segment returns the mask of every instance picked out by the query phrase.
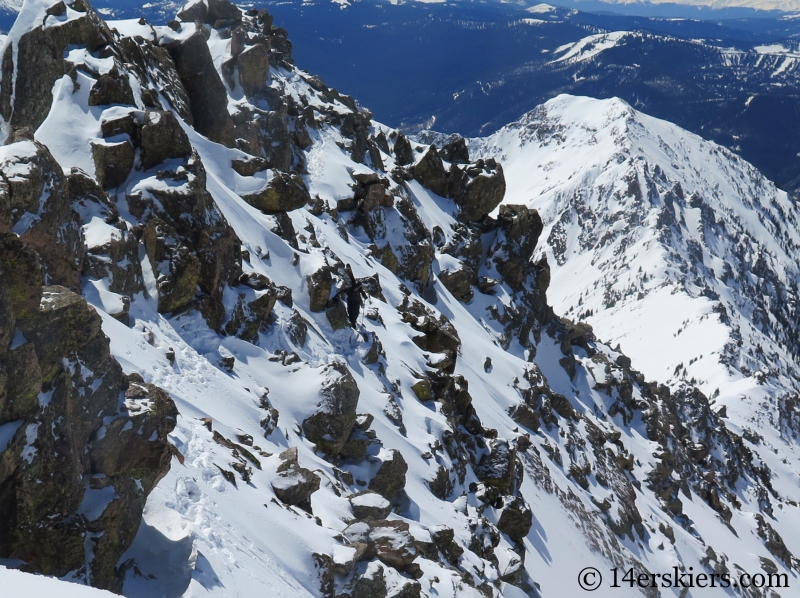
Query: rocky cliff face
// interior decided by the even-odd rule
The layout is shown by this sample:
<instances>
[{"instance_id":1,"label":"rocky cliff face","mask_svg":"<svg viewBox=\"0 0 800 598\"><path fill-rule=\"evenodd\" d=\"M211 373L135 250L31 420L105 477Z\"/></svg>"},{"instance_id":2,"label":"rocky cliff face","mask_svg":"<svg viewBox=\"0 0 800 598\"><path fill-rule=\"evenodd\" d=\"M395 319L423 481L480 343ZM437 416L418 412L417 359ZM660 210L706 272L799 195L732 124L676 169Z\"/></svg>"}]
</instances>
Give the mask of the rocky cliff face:
<instances>
[{"instance_id":1,"label":"rocky cliff face","mask_svg":"<svg viewBox=\"0 0 800 598\"><path fill-rule=\"evenodd\" d=\"M4 559L18 560L26 570L87 582L102 588L119 591L123 584L116 563L133 541L148 494L168 470L173 452L166 435L175 427L176 406L165 392L135 376L126 376L109 351L109 341L101 330L101 319L82 297L62 285L42 285L45 281L39 255L15 233L0 232L0 311L3 315L0 336L0 447L3 451L0 466L0 553Z\"/></svg>"},{"instance_id":2,"label":"rocky cliff face","mask_svg":"<svg viewBox=\"0 0 800 598\"><path fill-rule=\"evenodd\" d=\"M507 184L501 159L476 159L460 136L425 145L379 123L354 101L294 66L287 36L264 10L243 10L223 0L193 1L165 28L138 21L105 22L82 0L71 4L28 1L3 50L1 183L0 386L0 472L0 558L16 559L27 568L137 596L227 593L338 597L559 596L584 565L657 572L677 564L706 571L796 571L787 510L795 494L767 464L755 444L730 428L701 392L689 384L673 389L646 381L626 356L597 339L590 325L557 317L546 299L552 267L538 257L547 225L535 208L503 201ZM367 295L353 333L339 290L349 284L348 264Z\"/></svg>"}]
</instances>

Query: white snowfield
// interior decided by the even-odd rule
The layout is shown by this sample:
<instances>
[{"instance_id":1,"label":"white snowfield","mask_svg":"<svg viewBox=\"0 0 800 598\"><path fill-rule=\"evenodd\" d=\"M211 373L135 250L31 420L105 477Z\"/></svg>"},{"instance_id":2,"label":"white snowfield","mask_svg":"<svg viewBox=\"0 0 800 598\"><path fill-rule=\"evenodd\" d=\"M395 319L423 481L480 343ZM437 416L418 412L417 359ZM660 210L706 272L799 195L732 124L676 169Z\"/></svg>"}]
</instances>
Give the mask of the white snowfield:
<instances>
[{"instance_id":1,"label":"white snowfield","mask_svg":"<svg viewBox=\"0 0 800 598\"><path fill-rule=\"evenodd\" d=\"M12 598L112 598L116 594L82 585L64 582L54 578L30 574L6 568L0 563L0 596Z\"/></svg>"},{"instance_id":2,"label":"white snowfield","mask_svg":"<svg viewBox=\"0 0 800 598\"><path fill-rule=\"evenodd\" d=\"M123 593L130 598L223 597L321 597L314 552L344 559L350 550L341 534L354 518L348 496L365 483L393 448L407 461L406 504L388 519L406 521L417 541L430 542L430 527L447 524L464 550L459 571L420 557L422 596L429 598L482 598L461 576L487 577L494 597L521 598L526 594L498 578L523 565L543 597L581 596L578 573L593 566L607 579L591 596L624 598L644 595L637 587L609 587L612 567L670 573L677 567L700 572L721 563L732 570L759 574L766 559L799 588L796 570L769 551L762 536L763 487L744 475L731 492L739 504L728 523L692 491L680 495L685 516L678 525L646 482L659 460L640 413L631 422L610 410L614 400L601 386L621 373L576 348L577 366L573 379L558 362L564 356L558 343L543 332L534 359L517 341L502 349L502 327L487 310L509 306L513 295L504 284L464 305L435 281L436 304L430 304L370 254L371 239L345 219L302 208L288 213L298 234L298 250L272 232L276 222L240 198L266 182L267 174L242 178L229 165L244 154L212 142L183 125L208 174L208 191L250 255L243 267L291 288L296 311L309 322L307 343L298 346L287 332L292 309L276 302L274 324L253 344L211 331L199 313L160 316L152 270L142 253L149 290L132 301L130 329L106 313L121 300L100 281L86 280L84 294L100 313L113 353L125 369L168 391L181 412L171 440L182 456L150 495L136 541L120 562L136 561L127 574ZM496 156L504 165L508 187L506 203L524 203L540 210L545 226L539 247L548 253L552 270L551 301L558 313L593 323L599 339L595 349L612 364L620 355L608 345L618 343L647 376L664 382L694 378L725 407L735 432L749 426L764 440L746 445L771 470L770 523L793 554L800 554L800 458L794 438L783 437L759 405L796 384L796 364L783 346L756 327L750 288L725 287L726 263L735 270L728 280L759 287L760 258L786 288L798 281L797 248L800 242L796 207L750 166L729 153L669 124L637 113L622 102L561 96L490 138L473 142L472 153ZM410 341L416 333L397 311L407 294L452 322L462 340L455 373L465 378L483 427L496 430L498 438L516 440L526 432L507 413L520 403L525 372L538 365L553 391L564 395L580 417L531 433L532 448L518 454L526 473L519 492L535 514L522 565L507 536L500 537L493 563L468 550L479 516L472 469L446 500L435 498L428 486L441 466L453 467L439 440L448 424L440 404L418 401L412 388L433 358ZM317 409L326 364L344 362L360 389L358 412L375 416L371 427L383 445L373 461L338 465L357 481L349 486L301 433L300 423ZM348 329L334 331L324 313L310 311L307 278L332 254L352 266L357 277L378 275L386 300L369 299L363 332L380 340L386 357L369 366L363 360L371 346ZM35 138L48 146L66 171L75 166L94 172L85 149L99 134L103 108L85 106L92 80L78 70L79 91L66 76L53 87L53 108ZM372 169L351 159L340 130L328 123L309 131L314 143L305 151L308 190L330 203L352 196L353 173ZM625 480L644 531L619 537L610 527L621 519L621 498L592 473L579 485L570 466L595 467L597 458L586 440L591 428L615 438L597 451L612 458L631 456ZM320 489L310 496L313 515L276 499L278 454L297 446L300 464L320 477ZM249 482L227 482L220 468L228 469L232 453L215 441L203 418L227 439L249 434L264 453ZM426 228L440 227L450 242L458 207L412 181L399 193L411 200ZM323 104L302 71L271 68L271 85L315 106ZM135 171L115 197L122 218L132 224L125 195L156 173ZM264 437L260 399L265 393L280 415L277 428ZM229 56L230 42L211 29L209 43L217 67ZM394 244L406 243L397 211L386 210L387 236ZM84 227L88 242L101 243L109 233L99 218ZM410 580L386 566L389 597ZM767 367L762 356L770 356L770 371L762 377L741 375L737 369ZM733 595L724 588L707 588L691 595L714 598ZM70 597L75 586L64 584L45 593ZM780 328L766 299L762 321ZM434 274L454 259L437 252ZM138 30L129 23L108 23L122 34ZM241 289L228 289L227 309L235 306ZM482 516L495 523L502 511L488 506ZM680 587L661 588L661 596L685 596ZM0 590L4 579L21 580L22 573L0 571ZM231 102L245 101L239 86L228 90ZM396 166L393 155L382 153L386 173ZM728 349L736 326L743 346ZM279 351L297 353L298 361L275 357ZM724 305L730 324L722 322L716 304ZM157 37L175 35L170 28L155 28ZM233 357L232 371L221 368L220 360ZM103 594L82 588L76 598ZM404 431L395 423L401 412Z\"/></svg>"},{"instance_id":3,"label":"white snowfield","mask_svg":"<svg viewBox=\"0 0 800 598\"><path fill-rule=\"evenodd\" d=\"M539 246L555 263L549 295L556 312L589 322L601 339L617 344L650 379L673 383L694 379L704 392L734 404L741 398L770 386L789 390L797 386L798 364L777 337L786 333L787 324L775 325L774 317L760 321L760 302L769 303L770 276L787 289L782 308L795 316L800 267L795 256L800 242L798 206L751 166L725 149L673 125L638 112L619 99L599 100L561 95L485 139L473 140L472 149L480 155L495 157L504 164L507 183L506 203L522 203L539 210L544 222L546 243ZM748 294L752 287L735 279L747 279L763 296Z\"/></svg>"}]
</instances>

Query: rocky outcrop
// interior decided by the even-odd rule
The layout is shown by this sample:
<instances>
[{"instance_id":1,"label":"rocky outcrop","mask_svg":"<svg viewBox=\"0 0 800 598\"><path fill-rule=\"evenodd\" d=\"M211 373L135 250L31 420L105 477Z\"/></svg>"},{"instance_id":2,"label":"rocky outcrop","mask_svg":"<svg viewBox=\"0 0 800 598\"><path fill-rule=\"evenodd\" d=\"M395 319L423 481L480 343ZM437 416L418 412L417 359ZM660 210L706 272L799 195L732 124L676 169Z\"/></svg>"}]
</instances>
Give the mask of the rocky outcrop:
<instances>
[{"instance_id":1,"label":"rocky outcrop","mask_svg":"<svg viewBox=\"0 0 800 598\"><path fill-rule=\"evenodd\" d=\"M370 518L378 520L386 518L391 511L391 503L378 493L369 491L353 495L349 498L354 516L358 519L365 519Z\"/></svg>"},{"instance_id":2,"label":"rocky outcrop","mask_svg":"<svg viewBox=\"0 0 800 598\"><path fill-rule=\"evenodd\" d=\"M333 288L333 284L332 269L328 266L324 266L306 278L310 302L310 310L313 312L320 312L326 309L331 298L331 292Z\"/></svg>"},{"instance_id":3,"label":"rocky outcrop","mask_svg":"<svg viewBox=\"0 0 800 598\"><path fill-rule=\"evenodd\" d=\"M193 0L184 5L178 15L181 20L187 22L199 21L212 26L224 26L234 24L242 20L242 15L241 10L233 4L225 0Z\"/></svg>"},{"instance_id":4,"label":"rocky outcrop","mask_svg":"<svg viewBox=\"0 0 800 598\"><path fill-rule=\"evenodd\" d=\"M307 188L301 177L296 174L290 174L278 171L274 171L273 175L264 189L256 193L244 195L243 199L266 214L273 214L295 210L305 206L311 199Z\"/></svg>"},{"instance_id":5,"label":"rocky outcrop","mask_svg":"<svg viewBox=\"0 0 800 598\"><path fill-rule=\"evenodd\" d=\"M65 75L75 79L75 64L66 59L69 47L86 47L89 52L94 52L104 46L113 42L113 34L88 3L83 0L75 0L70 8L81 16L67 20L62 18L68 9L62 1L51 8L46 18L48 26L40 25L22 35L15 44L8 44L2 60L2 80L0 84L0 114L12 129L27 127L32 131L36 130L46 118L52 104L52 91L54 83ZM25 9L28 15L40 9L40 5L31 5Z\"/></svg>"},{"instance_id":6,"label":"rocky outcrop","mask_svg":"<svg viewBox=\"0 0 800 598\"><path fill-rule=\"evenodd\" d=\"M356 410L360 393L355 380L346 365L340 362L334 362L324 368L323 373L325 377L321 392L322 399L318 406L318 411L303 421L302 428L306 437L315 444L318 450L330 457L334 457L340 452L347 440L356 422Z\"/></svg>"},{"instance_id":7,"label":"rocky outcrop","mask_svg":"<svg viewBox=\"0 0 800 598\"><path fill-rule=\"evenodd\" d=\"M456 329L442 313L437 316L420 302L406 298L398 308L401 313L402 320L407 323L415 330L423 334L412 337L412 341L424 351L441 355L441 358L429 363L430 366L445 373L453 373L461 342Z\"/></svg>"},{"instance_id":8,"label":"rocky outcrop","mask_svg":"<svg viewBox=\"0 0 800 598\"><path fill-rule=\"evenodd\" d=\"M93 85L89 95L88 106L114 105L112 104L135 106L135 98L129 82L126 76L121 73L115 65L108 73L101 75Z\"/></svg>"},{"instance_id":9,"label":"rocky outcrop","mask_svg":"<svg viewBox=\"0 0 800 598\"><path fill-rule=\"evenodd\" d=\"M424 154L421 160L412 167L412 171L414 178L424 186L440 196L446 196L448 192L448 174L444 167L440 156L435 145L432 145Z\"/></svg>"},{"instance_id":10,"label":"rocky outcrop","mask_svg":"<svg viewBox=\"0 0 800 598\"><path fill-rule=\"evenodd\" d=\"M268 111L246 105L238 106L238 110L233 117L236 144L238 148L264 160L265 167L272 168L285 173L291 169L293 160L292 138L286 117L279 111Z\"/></svg>"},{"instance_id":11,"label":"rocky outcrop","mask_svg":"<svg viewBox=\"0 0 800 598\"><path fill-rule=\"evenodd\" d=\"M0 233L0 311L7 315L0 326L0 340L15 336L16 343L0 342L0 428L9 433L7 445L0 447L0 558L23 560L27 570L59 577L71 572L99 587L120 592L122 581L115 566L136 535L147 495L168 470L172 451L166 435L174 428L177 412L168 394L136 377L127 378L109 352L109 342L100 330L101 318L76 294L61 286L42 286L44 276L36 255L20 238Z\"/></svg>"},{"instance_id":12,"label":"rocky outcrop","mask_svg":"<svg viewBox=\"0 0 800 598\"><path fill-rule=\"evenodd\" d=\"M146 227L142 238L155 276L158 290L158 307L160 312L169 313L184 309L194 298L200 276L201 265L198 259L189 248L182 244L174 228L158 218L153 218Z\"/></svg>"},{"instance_id":13,"label":"rocky outcrop","mask_svg":"<svg viewBox=\"0 0 800 598\"><path fill-rule=\"evenodd\" d=\"M391 459L383 460L373 478L369 484L369 489L379 494L388 500L392 501L405 486L406 478L406 474L408 467L406 462L401 453L395 449L391 449Z\"/></svg>"},{"instance_id":14,"label":"rocky outcrop","mask_svg":"<svg viewBox=\"0 0 800 598\"><path fill-rule=\"evenodd\" d=\"M167 48L174 62L176 71L190 99L190 106L195 128L201 133L213 141L229 146L234 146L233 120L227 110L228 95L216 69L204 35L199 31L184 40L170 44Z\"/></svg>"},{"instance_id":15,"label":"rocky outcrop","mask_svg":"<svg viewBox=\"0 0 800 598\"><path fill-rule=\"evenodd\" d=\"M408 523L396 520L368 520L351 524L341 534L353 545L361 544L365 546L361 559L366 560L376 558L386 565L402 571L409 568L417 557L418 553L414 539L410 533Z\"/></svg>"},{"instance_id":16,"label":"rocky outcrop","mask_svg":"<svg viewBox=\"0 0 800 598\"><path fill-rule=\"evenodd\" d=\"M92 142L92 151L97 179L104 189L110 189L118 187L126 181L134 166L135 156L135 149L130 141L125 140L118 142Z\"/></svg>"},{"instance_id":17,"label":"rocky outcrop","mask_svg":"<svg viewBox=\"0 0 800 598\"><path fill-rule=\"evenodd\" d=\"M516 455L515 450L511 448L506 440L496 439L488 443L489 452L485 454L475 468L475 474L484 484L496 487L507 492L511 490L515 473L516 463Z\"/></svg>"},{"instance_id":18,"label":"rocky outcrop","mask_svg":"<svg viewBox=\"0 0 800 598\"><path fill-rule=\"evenodd\" d=\"M20 141L5 147L0 160L0 221L8 224L0 230L13 230L29 246L38 252L48 281L52 284L62 285L77 291L80 287L80 270L84 252L84 244L78 220L72 208L68 184L62 168L45 146L33 141Z\"/></svg>"},{"instance_id":19,"label":"rocky outcrop","mask_svg":"<svg viewBox=\"0 0 800 598\"><path fill-rule=\"evenodd\" d=\"M181 269L171 270L162 262L157 263L167 269L161 272L169 281L168 288L172 289L178 280L183 280L175 301L168 300L169 309L180 309L189 305L189 281L195 277L197 262L199 266L196 283L199 290L192 305L200 310L212 328L219 330L227 316L222 300L225 287L236 284L241 274L241 243L219 210L206 188L206 171L197 154L193 152L189 158L175 170L159 171L156 177L144 179L137 187L136 192L127 197L130 213L144 225L156 216L171 228L170 238L175 240L167 246L173 247L172 256ZM166 185L162 181L172 183Z\"/></svg>"},{"instance_id":20,"label":"rocky outcrop","mask_svg":"<svg viewBox=\"0 0 800 598\"><path fill-rule=\"evenodd\" d=\"M448 172L435 145L431 145L418 162L409 168L410 173L418 182L438 195L453 199L459 207L459 220L467 223L481 221L499 205L504 197L506 186L502 168L494 159L485 160L479 159L473 164L467 164L463 168L453 163ZM463 151L454 146L449 149L457 159L463 155Z\"/></svg>"},{"instance_id":21,"label":"rocky outcrop","mask_svg":"<svg viewBox=\"0 0 800 598\"><path fill-rule=\"evenodd\" d=\"M414 153L410 141L402 132L397 134L393 148L397 164L403 166L413 163L414 159Z\"/></svg>"},{"instance_id":22,"label":"rocky outcrop","mask_svg":"<svg viewBox=\"0 0 800 598\"><path fill-rule=\"evenodd\" d=\"M493 160L482 161L478 160L473 166L469 166L463 171L457 166L453 166L449 174L449 194L459 206L459 219L464 222L475 222L481 220L495 209L501 202L505 194L506 185L502 167Z\"/></svg>"},{"instance_id":23,"label":"rocky outcrop","mask_svg":"<svg viewBox=\"0 0 800 598\"><path fill-rule=\"evenodd\" d=\"M259 294L255 299L247 301L247 295L243 293L239 294L237 302L230 315L229 319L224 328L227 334L237 336L249 342L255 342L259 332L265 332L272 320L272 312L278 297L278 289L274 286L264 287L264 292Z\"/></svg>"},{"instance_id":24,"label":"rocky outcrop","mask_svg":"<svg viewBox=\"0 0 800 598\"><path fill-rule=\"evenodd\" d=\"M187 136L171 111L151 111L146 113L140 135L141 161L142 169L147 170L169 159L176 158L186 158L192 153L192 147Z\"/></svg>"},{"instance_id":25,"label":"rocky outcrop","mask_svg":"<svg viewBox=\"0 0 800 598\"><path fill-rule=\"evenodd\" d=\"M520 497L510 497L506 500L497 523L497 528L502 532L509 536L514 542L520 543L527 535L532 525L533 518L533 514L530 508L524 500Z\"/></svg>"},{"instance_id":26,"label":"rocky outcrop","mask_svg":"<svg viewBox=\"0 0 800 598\"><path fill-rule=\"evenodd\" d=\"M297 448L293 447L283 452L278 456L282 463L276 468L277 477L273 479L272 486L277 498L286 504L293 505L305 505L310 509L310 505L307 504L310 497L320 486L320 478L309 470L299 466Z\"/></svg>"},{"instance_id":27,"label":"rocky outcrop","mask_svg":"<svg viewBox=\"0 0 800 598\"><path fill-rule=\"evenodd\" d=\"M530 274L531 270L530 260L535 250L543 228L543 223L537 211L524 206L505 204L500 207L497 221L502 234L498 237L491 251L494 255L495 266L505 282L515 291L521 290L526 277Z\"/></svg>"},{"instance_id":28,"label":"rocky outcrop","mask_svg":"<svg viewBox=\"0 0 800 598\"><path fill-rule=\"evenodd\" d=\"M269 49L264 43L258 43L244 49L236 58L236 66L240 85L248 97L254 97L264 93L264 89L267 83L269 76Z\"/></svg>"}]
</instances>

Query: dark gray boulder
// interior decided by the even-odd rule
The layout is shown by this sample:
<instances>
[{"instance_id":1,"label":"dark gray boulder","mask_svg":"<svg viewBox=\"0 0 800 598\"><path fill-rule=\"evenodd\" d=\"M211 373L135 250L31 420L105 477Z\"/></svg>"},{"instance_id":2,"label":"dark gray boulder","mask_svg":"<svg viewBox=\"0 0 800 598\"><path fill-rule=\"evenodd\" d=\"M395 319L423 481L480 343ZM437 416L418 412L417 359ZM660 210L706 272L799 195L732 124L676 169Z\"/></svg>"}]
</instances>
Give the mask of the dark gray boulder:
<instances>
[{"instance_id":1,"label":"dark gray boulder","mask_svg":"<svg viewBox=\"0 0 800 598\"><path fill-rule=\"evenodd\" d=\"M340 362L335 362L325 367L323 372L326 377L321 392L322 399L318 405L318 411L303 421L302 428L305 435L310 441L316 444L318 450L330 457L336 456L345 444L352 430L356 420L356 411L360 392L356 382L346 365Z\"/></svg>"},{"instance_id":2,"label":"dark gray boulder","mask_svg":"<svg viewBox=\"0 0 800 598\"><path fill-rule=\"evenodd\" d=\"M295 210L305 206L311 199L307 188L301 177L294 173L287 173L275 170L273 176L261 191L243 196L244 201L266 214L273 214Z\"/></svg>"},{"instance_id":3,"label":"dark gray boulder","mask_svg":"<svg viewBox=\"0 0 800 598\"><path fill-rule=\"evenodd\" d=\"M191 153L192 148L187 135L180 125L172 112L168 111L148 111L145 116L144 123L141 130L141 168L145 170L149 169L168 159L177 158L184 158Z\"/></svg>"},{"instance_id":4,"label":"dark gray boulder","mask_svg":"<svg viewBox=\"0 0 800 598\"><path fill-rule=\"evenodd\" d=\"M369 489L381 495L390 501L394 499L400 491L404 489L408 467L401 453L395 449L391 449L392 458L383 461L375 475L369 484Z\"/></svg>"},{"instance_id":5,"label":"dark gray boulder","mask_svg":"<svg viewBox=\"0 0 800 598\"><path fill-rule=\"evenodd\" d=\"M370 518L378 520L386 518L391 511L391 504L382 496L375 492L367 491L349 497L354 516L358 519L365 519Z\"/></svg>"},{"instance_id":6,"label":"dark gray boulder","mask_svg":"<svg viewBox=\"0 0 800 598\"><path fill-rule=\"evenodd\" d=\"M269 49L263 44L255 44L244 49L236 58L236 62L238 70L239 81L245 93L248 97L257 96L263 93L269 77Z\"/></svg>"},{"instance_id":7,"label":"dark gray boulder","mask_svg":"<svg viewBox=\"0 0 800 598\"><path fill-rule=\"evenodd\" d=\"M92 151L97 179L104 189L110 189L118 187L126 180L133 168L135 157L135 148L128 140L114 143L92 141Z\"/></svg>"},{"instance_id":8,"label":"dark gray boulder","mask_svg":"<svg viewBox=\"0 0 800 598\"><path fill-rule=\"evenodd\" d=\"M195 128L199 132L213 141L232 147L234 143L233 122L227 108L228 98L225 88L214 65L205 37L198 32L184 40L170 44L168 48L179 77L188 95Z\"/></svg>"},{"instance_id":9,"label":"dark gray boulder","mask_svg":"<svg viewBox=\"0 0 800 598\"><path fill-rule=\"evenodd\" d=\"M306 502L314 492L320 488L320 478L310 470L300 467L296 447L292 447L278 455L282 462L278 467L276 471L278 475L271 482L274 491L278 499L287 504L294 505L299 505Z\"/></svg>"},{"instance_id":10,"label":"dark gray boulder","mask_svg":"<svg viewBox=\"0 0 800 598\"><path fill-rule=\"evenodd\" d=\"M420 161L412 167L412 173L415 179L422 185L438 195L442 196L446 196L448 191L448 176L438 152L436 146L432 145L424 155Z\"/></svg>"}]
</instances>

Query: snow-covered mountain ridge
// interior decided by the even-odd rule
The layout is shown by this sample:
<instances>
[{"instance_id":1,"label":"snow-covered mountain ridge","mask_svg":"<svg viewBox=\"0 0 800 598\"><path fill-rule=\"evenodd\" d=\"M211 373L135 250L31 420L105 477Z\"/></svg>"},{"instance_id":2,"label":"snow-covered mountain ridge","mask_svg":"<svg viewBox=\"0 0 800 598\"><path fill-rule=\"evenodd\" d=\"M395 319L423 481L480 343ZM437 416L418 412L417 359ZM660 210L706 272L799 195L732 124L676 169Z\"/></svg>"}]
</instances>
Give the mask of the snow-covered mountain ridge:
<instances>
[{"instance_id":1,"label":"snow-covered mountain ridge","mask_svg":"<svg viewBox=\"0 0 800 598\"><path fill-rule=\"evenodd\" d=\"M538 210L544 222L545 250L555 263L549 295L558 311L591 323L601 338L617 341L650 378L665 381L694 380L708 395L740 395L748 392L739 381L757 375L761 380L791 389L797 385L800 349L796 329L800 267L795 257L800 246L800 213L795 203L751 166L727 150L667 123L637 112L620 100L597 100L560 96L490 137L470 144L475 153L503 162L508 187L505 201L525 204Z\"/></svg>"},{"instance_id":2,"label":"snow-covered mountain ridge","mask_svg":"<svg viewBox=\"0 0 800 598\"><path fill-rule=\"evenodd\" d=\"M555 596L580 592L577 575L585 567L664 573L675 567L720 574L775 573L796 581L799 526L794 404L785 401L776 423L765 418L752 434L730 425L695 386L649 383L627 356L597 339L589 326L555 316L545 292L569 261L539 259L552 224L515 198L516 163L472 157L463 139L428 147L372 120L370 112L293 64L288 36L264 10L241 10L223 0L192 2L168 28L141 21L104 22L88 4L27 0L4 46L0 104L5 140L0 157L0 449L0 556L2 563L136 596L500 597ZM338 291L351 283L346 263L369 296L353 331ZM587 108L584 99L563 100L563 128L539 131L555 145ZM681 595L681 588L610 588L604 585L595 596ZM739 170L740 164L721 152L720 164ZM692 153L682 168L700 167Z\"/></svg>"}]
</instances>

